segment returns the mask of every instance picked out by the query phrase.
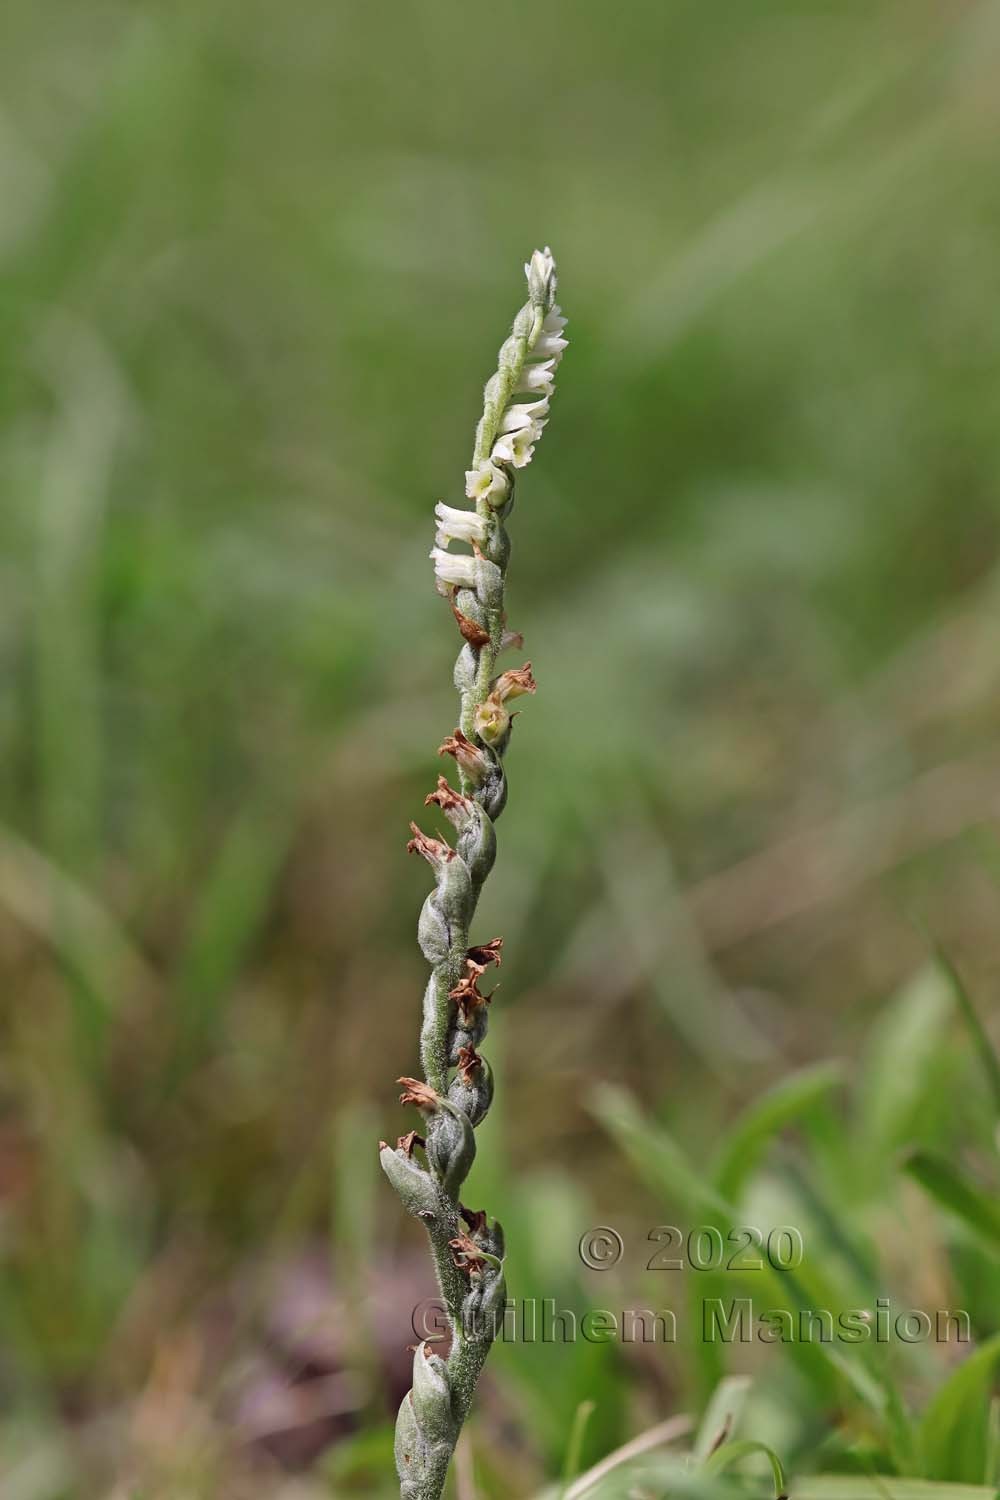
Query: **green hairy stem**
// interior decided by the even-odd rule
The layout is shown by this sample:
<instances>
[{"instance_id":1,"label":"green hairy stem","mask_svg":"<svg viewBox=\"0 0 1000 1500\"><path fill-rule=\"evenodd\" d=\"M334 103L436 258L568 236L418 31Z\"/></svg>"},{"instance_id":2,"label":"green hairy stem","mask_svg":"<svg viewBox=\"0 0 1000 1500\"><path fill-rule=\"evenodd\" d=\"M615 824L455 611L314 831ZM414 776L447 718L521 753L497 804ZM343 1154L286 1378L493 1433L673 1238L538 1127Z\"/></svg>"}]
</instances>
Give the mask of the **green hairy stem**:
<instances>
[{"instance_id":1,"label":"green hairy stem","mask_svg":"<svg viewBox=\"0 0 1000 1500\"><path fill-rule=\"evenodd\" d=\"M424 1079L404 1078L401 1102L415 1106L424 1118L423 1136L414 1131L379 1150L382 1166L407 1211L425 1223L451 1340L445 1358L421 1343L414 1353L413 1385L399 1408L395 1445L401 1500L439 1500L450 1461L506 1303L503 1232L498 1222L463 1205L459 1195L476 1153L475 1133L494 1096L492 1070L478 1049L487 1032L490 993L480 988L487 969L501 964L502 938L475 945L470 934L480 894L496 855L495 822L505 806L507 787L503 764L511 733L510 699L536 691L530 665L496 674L499 654L510 641L505 635L505 585L510 546L504 522L512 509L516 473L528 464L546 422L555 373L565 343L556 296L555 263L547 250L535 252L525 269L530 294L500 352L498 369L487 384L466 491L476 510L438 506L438 544L433 552L439 591L448 599L463 639L453 675L461 699L459 726L440 748L458 763L459 789L442 777L425 802L436 805L456 830L454 847L414 826L409 849L422 855L434 871L435 885L421 909L417 938L431 969L425 997L419 1050ZM471 547L471 553L448 552L452 539Z\"/></svg>"}]
</instances>

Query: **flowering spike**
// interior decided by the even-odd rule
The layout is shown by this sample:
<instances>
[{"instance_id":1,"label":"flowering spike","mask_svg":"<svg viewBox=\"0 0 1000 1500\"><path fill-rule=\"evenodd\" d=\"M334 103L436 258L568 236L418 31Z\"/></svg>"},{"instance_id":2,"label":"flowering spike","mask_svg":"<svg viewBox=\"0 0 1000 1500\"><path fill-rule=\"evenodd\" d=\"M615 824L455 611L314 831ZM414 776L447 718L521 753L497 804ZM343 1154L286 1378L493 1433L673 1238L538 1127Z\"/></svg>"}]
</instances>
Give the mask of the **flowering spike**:
<instances>
[{"instance_id":1,"label":"flowering spike","mask_svg":"<svg viewBox=\"0 0 1000 1500\"><path fill-rule=\"evenodd\" d=\"M454 758L462 780L458 791L441 775L424 805L437 807L456 829L455 847L412 824L408 848L431 864L435 878L418 920L418 942L431 970L424 995L420 1050L423 1078L402 1077L401 1104L417 1107L426 1121L424 1136L412 1130L399 1137L396 1148L380 1142L380 1164L407 1211L426 1225L453 1337L446 1361L421 1344L415 1346L412 1387L399 1408L394 1436L401 1500L441 1500L449 1462L505 1302L504 1239L499 1223L463 1207L458 1196L476 1154L476 1128L490 1110L494 1084L489 1061L481 1053L492 995L479 987L488 966L502 964L502 938L472 946L468 937L482 887L496 854L495 820L503 810L508 789L503 767L512 717L508 700L536 691L530 664L497 674L497 658L503 649L524 647L521 635L505 630L505 579L510 542L504 526L512 508L516 472L528 464L546 425L563 349L565 321L556 303L556 262L548 248L533 252L525 267L528 298L518 311L487 383L465 488L470 509L437 502L435 544L431 552L437 591L448 601L463 639L453 677L461 699L460 724L438 750ZM451 552L452 542L468 551Z\"/></svg>"}]
</instances>

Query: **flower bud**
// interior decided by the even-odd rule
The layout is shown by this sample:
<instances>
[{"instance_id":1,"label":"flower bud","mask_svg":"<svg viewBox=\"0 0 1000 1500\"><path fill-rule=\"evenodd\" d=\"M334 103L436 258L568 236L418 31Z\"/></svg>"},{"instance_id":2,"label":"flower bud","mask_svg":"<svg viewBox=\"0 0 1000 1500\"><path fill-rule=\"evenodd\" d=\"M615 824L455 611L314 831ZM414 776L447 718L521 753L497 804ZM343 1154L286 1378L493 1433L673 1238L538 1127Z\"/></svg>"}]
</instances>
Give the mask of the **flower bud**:
<instances>
[{"instance_id":1,"label":"flower bud","mask_svg":"<svg viewBox=\"0 0 1000 1500\"><path fill-rule=\"evenodd\" d=\"M556 288L556 266L550 250L547 246L543 251L535 250L525 268L531 302L533 306L547 311L553 304Z\"/></svg>"},{"instance_id":2,"label":"flower bud","mask_svg":"<svg viewBox=\"0 0 1000 1500\"><path fill-rule=\"evenodd\" d=\"M382 1142L379 1153L380 1163L385 1174L397 1193L406 1211L415 1217L425 1219L429 1216L436 1216L440 1211L439 1191L431 1175L413 1159L405 1148L393 1148Z\"/></svg>"},{"instance_id":3,"label":"flower bud","mask_svg":"<svg viewBox=\"0 0 1000 1500\"><path fill-rule=\"evenodd\" d=\"M451 1405L451 1394L445 1363L437 1354L428 1354L426 1344L421 1343L414 1352L412 1389L410 1393L414 1412L421 1435L431 1444L446 1443L453 1446L457 1433Z\"/></svg>"},{"instance_id":4,"label":"flower bud","mask_svg":"<svg viewBox=\"0 0 1000 1500\"><path fill-rule=\"evenodd\" d=\"M431 1168L446 1193L453 1199L470 1171L476 1153L476 1142L472 1126L467 1116L445 1099L440 1099L438 1109L428 1122L427 1155Z\"/></svg>"},{"instance_id":5,"label":"flower bud","mask_svg":"<svg viewBox=\"0 0 1000 1500\"><path fill-rule=\"evenodd\" d=\"M474 1127L479 1125L485 1117L492 1102L494 1090L494 1082L490 1064L471 1047L462 1047L458 1054L458 1071L448 1090L449 1101L466 1114Z\"/></svg>"},{"instance_id":6,"label":"flower bud","mask_svg":"<svg viewBox=\"0 0 1000 1500\"><path fill-rule=\"evenodd\" d=\"M401 1487L401 1500L419 1500L428 1466L428 1446L420 1431L409 1391L401 1403L397 1417L394 1441L395 1460Z\"/></svg>"}]
</instances>

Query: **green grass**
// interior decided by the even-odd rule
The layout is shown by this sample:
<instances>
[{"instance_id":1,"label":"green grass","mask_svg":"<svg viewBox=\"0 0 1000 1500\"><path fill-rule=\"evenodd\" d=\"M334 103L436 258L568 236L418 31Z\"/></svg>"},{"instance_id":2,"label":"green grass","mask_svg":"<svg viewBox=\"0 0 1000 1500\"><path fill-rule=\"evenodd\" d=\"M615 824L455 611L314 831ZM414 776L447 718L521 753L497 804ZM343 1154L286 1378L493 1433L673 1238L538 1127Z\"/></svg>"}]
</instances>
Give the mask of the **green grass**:
<instances>
[{"instance_id":1,"label":"green grass","mask_svg":"<svg viewBox=\"0 0 1000 1500\"><path fill-rule=\"evenodd\" d=\"M412 1070L423 966L412 933L426 881L401 850L453 714L451 627L426 563L434 500L457 502L484 380L531 247L553 245L572 339L544 447L519 491L509 596L541 689L518 722L502 851L482 923L508 940L492 1035L499 1090L470 1189L505 1220L512 1290L569 1308L675 1306L683 1333L674 1347L504 1345L496 1351L469 1433L462 1498L540 1494L679 1412L698 1422L724 1377L752 1377L728 1441L773 1449L795 1500L950 1500L924 1482L997 1483L994 1335L1000 1321L996 1268L997 701L1000 193L995 167L1000 5L936 0L572 3L370 5L8 0L0 68L0 910L0 1488L6 1500L390 1497L391 1405L405 1387L409 1308L429 1291L422 1248L377 1180L374 1141L398 1131L391 1079ZM645 1271L654 1225L800 1224L807 1252L792 1281L770 1272L766 1296L837 1308L893 1303L967 1308L976 1342L963 1362L948 1345L708 1348L682 1329L701 1295L730 1295L730 1274ZM602 1495L774 1486L766 1454L706 1477L656 1449L611 1472ZM575 1246L595 1224L619 1227L627 1252L615 1273L585 1272Z\"/></svg>"}]
</instances>

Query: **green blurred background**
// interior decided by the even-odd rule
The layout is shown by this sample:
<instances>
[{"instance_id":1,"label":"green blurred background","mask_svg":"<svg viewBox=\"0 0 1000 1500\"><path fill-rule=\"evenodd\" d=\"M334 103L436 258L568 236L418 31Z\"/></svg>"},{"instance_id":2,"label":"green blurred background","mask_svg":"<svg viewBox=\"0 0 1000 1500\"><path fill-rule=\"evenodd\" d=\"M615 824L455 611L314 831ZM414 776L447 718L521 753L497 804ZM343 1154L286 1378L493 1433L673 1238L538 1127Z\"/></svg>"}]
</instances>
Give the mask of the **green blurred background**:
<instances>
[{"instance_id":1,"label":"green blurred background","mask_svg":"<svg viewBox=\"0 0 1000 1500\"><path fill-rule=\"evenodd\" d=\"M972 1307L978 1335L996 1326L996 1265L894 1170L900 1146L923 1140L992 1181L990 1096L930 948L945 943L987 1012L1000 956L998 905L1000 320L1000 5L969 0L654 0L526 4L6 0L0 68L0 656L0 967L0 1468L5 1499L390 1496L391 1410L405 1388L410 1307L431 1289L421 1237L377 1175L375 1140L408 1129L392 1080L413 1070L424 966L413 937L427 872L402 852L454 716L454 627L427 563L435 500L461 501L481 385L523 293L521 264L535 245L552 244L571 338L545 443L519 485L508 604L541 686L517 723L501 852L479 930L508 944L489 1046L500 1083L470 1191L507 1223L511 1289L575 1306L683 1305L690 1282L645 1271L650 1227L705 1221L670 1143L702 1174L750 1100L834 1056L844 1069L804 1075L802 1117L729 1181L745 1221L811 1223L810 1259L869 1303L881 1291ZM503 1347L492 1360L461 1467L462 1496L528 1495L561 1471L579 1402L593 1400L581 1464L673 1411L697 1411L720 1372L683 1323L677 1348ZM732 1352L757 1372L758 1425L804 1465L886 1448L876 1414L854 1416L838 1371L781 1353ZM918 1413L955 1353L919 1349L891 1368ZM584 1272L575 1247L589 1225L618 1226L627 1252L615 1273ZM640 1111L663 1131L655 1161L641 1142Z\"/></svg>"}]
</instances>

